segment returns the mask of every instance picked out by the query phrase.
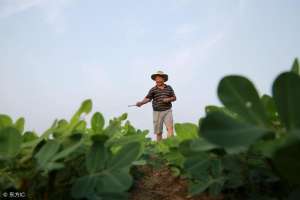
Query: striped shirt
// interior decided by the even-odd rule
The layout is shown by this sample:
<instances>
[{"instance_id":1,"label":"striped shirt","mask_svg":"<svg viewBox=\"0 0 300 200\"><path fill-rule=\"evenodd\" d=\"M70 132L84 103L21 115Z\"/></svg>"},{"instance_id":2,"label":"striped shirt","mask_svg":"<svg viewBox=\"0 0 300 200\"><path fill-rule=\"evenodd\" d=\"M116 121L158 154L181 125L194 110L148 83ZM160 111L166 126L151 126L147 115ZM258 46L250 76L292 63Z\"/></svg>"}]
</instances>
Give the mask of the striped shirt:
<instances>
[{"instance_id":1,"label":"striped shirt","mask_svg":"<svg viewBox=\"0 0 300 200\"><path fill-rule=\"evenodd\" d=\"M172 106L171 102L163 102L163 99L166 98L174 97L175 95L175 94L171 86L165 84L165 85L163 89L161 89L156 86L155 86L152 88L151 88L146 97L147 98L151 100L152 100L152 106L154 111L164 111L170 109Z\"/></svg>"}]
</instances>

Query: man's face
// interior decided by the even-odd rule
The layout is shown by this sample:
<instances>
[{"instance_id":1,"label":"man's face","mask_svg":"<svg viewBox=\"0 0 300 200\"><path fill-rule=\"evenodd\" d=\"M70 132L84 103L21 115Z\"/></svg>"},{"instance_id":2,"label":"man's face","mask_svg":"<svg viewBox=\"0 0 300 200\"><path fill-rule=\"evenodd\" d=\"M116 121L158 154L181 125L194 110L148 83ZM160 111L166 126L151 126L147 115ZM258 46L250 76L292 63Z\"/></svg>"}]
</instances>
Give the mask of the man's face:
<instances>
[{"instance_id":1,"label":"man's face","mask_svg":"<svg viewBox=\"0 0 300 200\"><path fill-rule=\"evenodd\" d=\"M156 76L155 81L157 86L162 86L164 84L164 80L163 77L159 76Z\"/></svg>"}]
</instances>

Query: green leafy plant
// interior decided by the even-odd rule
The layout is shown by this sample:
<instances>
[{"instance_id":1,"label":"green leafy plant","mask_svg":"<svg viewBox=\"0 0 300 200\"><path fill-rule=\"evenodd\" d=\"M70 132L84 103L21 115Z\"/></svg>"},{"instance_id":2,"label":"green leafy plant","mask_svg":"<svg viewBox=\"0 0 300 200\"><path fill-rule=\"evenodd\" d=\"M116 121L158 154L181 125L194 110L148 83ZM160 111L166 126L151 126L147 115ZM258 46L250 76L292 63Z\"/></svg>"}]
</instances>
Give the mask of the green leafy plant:
<instances>
[{"instance_id":1,"label":"green leafy plant","mask_svg":"<svg viewBox=\"0 0 300 200\"><path fill-rule=\"evenodd\" d=\"M91 127L88 127L88 123L82 118L92 111L92 100L85 100L69 121L64 119L56 120L51 127L40 136L33 132L28 131L24 133L24 118L19 118L14 124L12 119L6 115L0 115L0 157L1 161L0 168L0 191L8 191L12 188L26 192L30 198L40 199L49 198L70 198L79 199L83 198L90 199L119 199L127 197L126 191L132 186L132 178L130 172L130 168L139 158L142 154L144 149L145 137L148 132L135 129L128 120L124 125L124 121L128 118L126 113L118 117L110 120L106 128L103 115L97 111L91 118ZM59 186L60 190L56 190Z\"/></svg>"},{"instance_id":2,"label":"green leafy plant","mask_svg":"<svg viewBox=\"0 0 300 200\"><path fill-rule=\"evenodd\" d=\"M279 75L274 82L272 89L273 97L265 95L260 98L253 84L246 78L239 76L229 76L224 78L220 83L218 89L218 94L220 99L226 108L231 112L235 113L237 117L233 117L223 112L218 111L209 113L202 121L200 129L205 139L214 144L225 149L228 154L232 153L243 152L249 154L254 151L266 157L262 160L270 165L270 171L276 175L280 180L288 184L290 191L296 190L300 184L298 177L300 177L299 170L299 157L300 153L299 144L299 135L300 113L299 106L300 98L299 94L300 86L300 77L296 72L299 67L299 63L296 59L292 68L292 72L285 72Z\"/></svg>"},{"instance_id":3,"label":"green leafy plant","mask_svg":"<svg viewBox=\"0 0 300 200\"><path fill-rule=\"evenodd\" d=\"M25 124L25 119L21 117L15 121L6 115L0 114L0 192L15 190L25 192L30 199L90 199L113 200L128 199L131 187L135 181L131 173L141 165L150 165L156 168L170 169L175 177L187 181L189 196L195 196L204 193L216 198L233 199L298 199L300 195L300 92L300 67L297 59L293 62L292 71L281 73L272 84L272 94L260 95L254 84L246 77L235 75L226 76L220 82L217 90L219 98L223 105L219 106L210 105L205 108L206 115L199 120L199 124L187 123L175 123L175 129L176 135L158 142L153 141L146 137L150 131L135 128L127 119L126 113L106 121L100 112L95 112L89 122L84 117L92 112L92 103L90 99L85 100L74 114L70 120L62 119L55 120L51 126L42 134L24 130Z\"/></svg>"}]
</instances>

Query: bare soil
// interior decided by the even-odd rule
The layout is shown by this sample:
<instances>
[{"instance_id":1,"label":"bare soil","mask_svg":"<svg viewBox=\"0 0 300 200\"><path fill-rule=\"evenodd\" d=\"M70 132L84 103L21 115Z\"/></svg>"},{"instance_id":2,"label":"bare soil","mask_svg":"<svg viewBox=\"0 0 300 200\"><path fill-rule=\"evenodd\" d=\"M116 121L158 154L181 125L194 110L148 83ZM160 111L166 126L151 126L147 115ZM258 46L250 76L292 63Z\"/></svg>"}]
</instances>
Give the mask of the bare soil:
<instances>
[{"instance_id":1,"label":"bare soil","mask_svg":"<svg viewBox=\"0 0 300 200\"><path fill-rule=\"evenodd\" d=\"M130 199L133 200L221 200L225 199L222 196L215 198L209 196L208 194L204 193L198 196L192 197L188 195L188 188L187 190L188 185L187 180L183 178L173 176L171 170L166 166L159 169L155 169L148 165L143 166L136 167L137 173L141 175L135 178L135 182L130 192Z\"/></svg>"}]
</instances>

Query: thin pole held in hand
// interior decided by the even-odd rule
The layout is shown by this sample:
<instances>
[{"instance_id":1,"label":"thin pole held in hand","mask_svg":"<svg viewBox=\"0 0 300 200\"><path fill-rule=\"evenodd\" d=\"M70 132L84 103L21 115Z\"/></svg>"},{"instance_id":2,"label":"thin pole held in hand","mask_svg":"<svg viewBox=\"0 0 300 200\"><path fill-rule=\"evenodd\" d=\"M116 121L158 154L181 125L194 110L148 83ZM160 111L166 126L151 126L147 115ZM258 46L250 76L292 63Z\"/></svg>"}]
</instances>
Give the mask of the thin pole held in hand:
<instances>
[{"instance_id":1,"label":"thin pole held in hand","mask_svg":"<svg viewBox=\"0 0 300 200\"><path fill-rule=\"evenodd\" d=\"M132 107L137 105L128 105L128 107Z\"/></svg>"}]
</instances>

